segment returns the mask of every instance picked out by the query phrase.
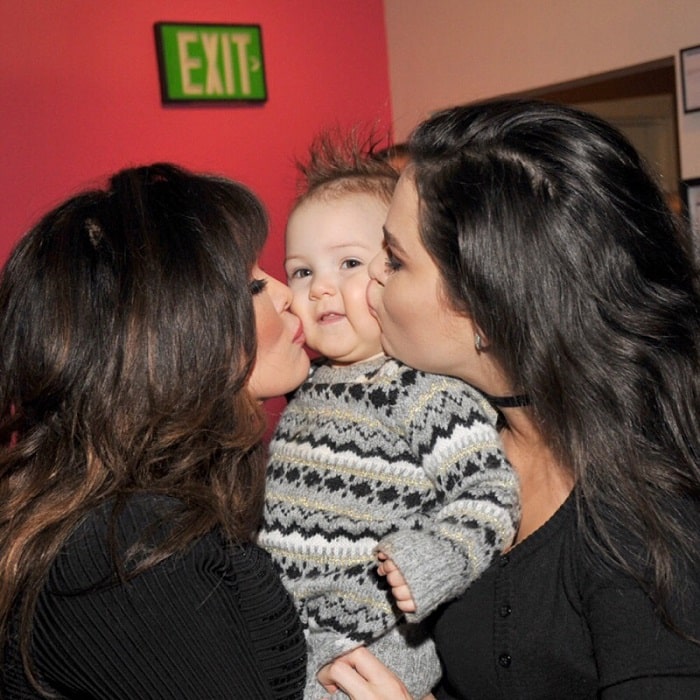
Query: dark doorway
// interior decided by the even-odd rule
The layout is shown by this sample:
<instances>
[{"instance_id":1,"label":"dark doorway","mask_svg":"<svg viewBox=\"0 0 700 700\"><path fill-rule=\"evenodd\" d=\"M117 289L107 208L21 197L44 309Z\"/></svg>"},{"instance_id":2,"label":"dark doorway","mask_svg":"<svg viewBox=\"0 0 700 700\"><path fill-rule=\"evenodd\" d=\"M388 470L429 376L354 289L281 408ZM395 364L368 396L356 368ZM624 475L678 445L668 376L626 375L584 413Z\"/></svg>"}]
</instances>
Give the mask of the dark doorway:
<instances>
[{"instance_id":1,"label":"dark doorway","mask_svg":"<svg viewBox=\"0 0 700 700\"><path fill-rule=\"evenodd\" d=\"M654 62L636 65L620 70L587 77L583 79L536 89L520 95L574 105L603 117L621 130L644 156L656 173L673 209L679 213L682 206L679 193L680 165L676 111L676 87L674 57L669 57Z\"/></svg>"}]
</instances>

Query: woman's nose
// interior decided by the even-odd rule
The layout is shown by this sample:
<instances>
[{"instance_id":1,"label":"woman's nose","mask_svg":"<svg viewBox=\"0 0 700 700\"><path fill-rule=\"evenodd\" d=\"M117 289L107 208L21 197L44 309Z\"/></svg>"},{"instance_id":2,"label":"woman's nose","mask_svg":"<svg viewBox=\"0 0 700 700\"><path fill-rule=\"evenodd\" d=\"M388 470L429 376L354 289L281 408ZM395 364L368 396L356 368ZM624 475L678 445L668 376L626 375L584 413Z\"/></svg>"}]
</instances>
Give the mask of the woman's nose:
<instances>
[{"instance_id":1,"label":"woman's nose","mask_svg":"<svg viewBox=\"0 0 700 700\"><path fill-rule=\"evenodd\" d=\"M291 289L285 284L273 277L269 277L267 281L268 290L272 298L274 306L280 313L290 308L293 296Z\"/></svg>"},{"instance_id":2,"label":"woman's nose","mask_svg":"<svg viewBox=\"0 0 700 700\"><path fill-rule=\"evenodd\" d=\"M380 251L370 262L368 268L368 272L371 279L383 285L386 273L386 255L384 251Z\"/></svg>"}]
</instances>

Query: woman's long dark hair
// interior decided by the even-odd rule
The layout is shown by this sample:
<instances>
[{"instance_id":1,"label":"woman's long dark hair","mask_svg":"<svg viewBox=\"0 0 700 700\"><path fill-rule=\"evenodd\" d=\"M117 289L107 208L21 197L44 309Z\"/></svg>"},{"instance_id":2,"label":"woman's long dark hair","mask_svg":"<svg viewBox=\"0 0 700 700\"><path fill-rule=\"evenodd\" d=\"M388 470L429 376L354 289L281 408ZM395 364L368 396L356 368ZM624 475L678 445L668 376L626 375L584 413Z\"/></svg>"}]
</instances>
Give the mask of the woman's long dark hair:
<instances>
[{"instance_id":1,"label":"woman's long dark hair","mask_svg":"<svg viewBox=\"0 0 700 700\"><path fill-rule=\"evenodd\" d=\"M264 489L264 465L260 444L265 416L245 387L255 357L256 339L250 275L265 240L268 220L257 198L243 186L220 177L193 174L172 165L158 164L121 171L112 177L107 187L75 196L44 217L18 244L3 272L0 287L0 633L5 641L11 614L18 609L25 665L33 608L48 571L64 542L87 512L110 499L117 504L133 493L147 492L179 498L180 508L169 525L170 536L139 562L141 570L188 546L194 539L218 526L232 542L249 541L258 524Z\"/></svg>"},{"instance_id":2,"label":"woman's long dark hair","mask_svg":"<svg viewBox=\"0 0 700 700\"><path fill-rule=\"evenodd\" d=\"M456 309L471 315L489 339L489 347L510 378L515 392L530 395L533 414L552 450L575 477L578 497L588 516L581 523L589 543L641 581L662 612L679 570L674 559L697 556L698 533L682 522L674 503L700 497L700 414L699 357L700 299L687 229L671 214L663 195L633 147L614 128L594 116L562 106L536 102L504 100L445 110L418 126L409 143L420 200L422 241L441 271L447 296ZM638 543L633 552L620 550L615 532L628 532Z\"/></svg>"}]
</instances>

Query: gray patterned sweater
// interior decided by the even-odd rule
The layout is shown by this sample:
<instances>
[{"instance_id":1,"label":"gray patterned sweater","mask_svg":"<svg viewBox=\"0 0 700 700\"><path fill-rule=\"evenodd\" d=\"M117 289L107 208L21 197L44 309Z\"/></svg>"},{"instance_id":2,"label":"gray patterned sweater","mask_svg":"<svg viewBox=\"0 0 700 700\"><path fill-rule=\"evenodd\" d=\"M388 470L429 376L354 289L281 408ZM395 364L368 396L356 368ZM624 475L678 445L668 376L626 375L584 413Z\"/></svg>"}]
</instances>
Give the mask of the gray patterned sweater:
<instances>
[{"instance_id":1,"label":"gray patterned sweater","mask_svg":"<svg viewBox=\"0 0 700 700\"><path fill-rule=\"evenodd\" d=\"M457 379L422 373L384 356L341 368L320 364L286 407L271 443L264 522L258 543L271 553L285 584L297 602L310 647L306 698L327 697L314 674L331 659L364 643L402 678L415 698L427 694L440 675L439 664L432 642L420 624L438 605L461 594L513 538L519 514L517 477L501 451L494 410L476 390ZM389 588L376 573L375 549L379 548L392 558L407 581L417 607L416 613L404 616L395 608Z\"/></svg>"}]
</instances>

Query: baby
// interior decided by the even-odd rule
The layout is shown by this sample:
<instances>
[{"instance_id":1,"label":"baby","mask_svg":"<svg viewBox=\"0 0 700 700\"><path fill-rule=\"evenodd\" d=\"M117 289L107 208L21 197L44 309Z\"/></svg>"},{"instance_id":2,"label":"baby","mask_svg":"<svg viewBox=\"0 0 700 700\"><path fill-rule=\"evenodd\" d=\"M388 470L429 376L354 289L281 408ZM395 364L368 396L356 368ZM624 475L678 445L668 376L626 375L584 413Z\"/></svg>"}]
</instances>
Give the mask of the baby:
<instances>
[{"instance_id":1,"label":"baby","mask_svg":"<svg viewBox=\"0 0 700 700\"><path fill-rule=\"evenodd\" d=\"M310 162L302 168L307 187L296 202L287 225L285 270L294 296L292 309L302 320L308 346L322 357L285 409L271 443L264 522L259 542L272 553L285 584L295 599L306 630L309 653L306 699L329 696L316 679L319 668L362 643L403 679L414 698L426 696L440 677L440 665L425 624L421 624L440 604L461 594L513 539L519 514L517 477L501 452L495 411L476 390L459 380L416 371L382 354L379 326L367 306L368 264L382 248L382 229L397 176L391 166L349 141L338 145L326 136L312 146ZM379 566L394 587L406 583L410 598L396 602Z\"/></svg>"}]
</instances>

